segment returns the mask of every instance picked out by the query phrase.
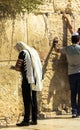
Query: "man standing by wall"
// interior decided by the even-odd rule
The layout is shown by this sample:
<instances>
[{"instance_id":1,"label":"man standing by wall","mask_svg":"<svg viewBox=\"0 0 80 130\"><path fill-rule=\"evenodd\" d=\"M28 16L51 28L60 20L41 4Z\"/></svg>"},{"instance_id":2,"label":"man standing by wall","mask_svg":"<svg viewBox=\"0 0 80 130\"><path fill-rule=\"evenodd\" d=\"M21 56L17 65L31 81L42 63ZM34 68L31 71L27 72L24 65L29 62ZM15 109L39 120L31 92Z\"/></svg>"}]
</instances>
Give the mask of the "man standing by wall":
<instances>
[{"instance_id":1,"label":"man standing by wall","mask_svg":"<svg viewBox=\"0 0 80 130\"><path fill-rule=\"evenodd\" d=\"M71 93L71 102L72 112L72 116L73 118L78 117L80 116L80 47L79 43L80 41L80 37L78 33L76 32L77 33L73 33L71 37L72 45L59 48L57 47L58 39L59 38L54 38L53 42L53 46L56 52L62 53L66 55L68 64L68 75L70 87ZM77 94L78 96L78 102L77 99Z\"/></svg>"},{"instance_id":2,"label":"man standing by wall","mask_svg":"<svg viewBox=\"0 0 80 130\"><path fill-rule=\"evenodd\" d=\"M23 42L22 43L21 41L16 44L15 49L17 49L19 53L18 59L15 66L13 66L10 68L17 70L15 71L20 71L22 76L22 93L24 105L24 118L22 122L20 123L15 124L18 126L29 126L30 124L35 125L37 125L37 116L38 112L37 99L37 91L41 91L42 89L42 81L41 83L42 77L42 68L39 56L36 50L35 49L30 47ZM31 116L31 120L32 120L30 123L30 114Z\"/></svg>"}]
</instances>

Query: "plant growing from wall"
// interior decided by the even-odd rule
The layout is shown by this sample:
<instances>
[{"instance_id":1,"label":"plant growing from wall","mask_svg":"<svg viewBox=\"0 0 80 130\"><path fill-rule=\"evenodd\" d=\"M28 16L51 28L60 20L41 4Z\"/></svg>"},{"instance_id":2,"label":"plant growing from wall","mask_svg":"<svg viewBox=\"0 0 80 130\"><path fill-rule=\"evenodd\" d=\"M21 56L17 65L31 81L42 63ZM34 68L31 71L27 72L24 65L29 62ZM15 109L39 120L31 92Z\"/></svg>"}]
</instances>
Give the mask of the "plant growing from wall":
<instances>
[{"instance_id":1,"label":"plant growing from wall","mask_svg":"<svg viewBox=\"0 0 80 130\"><path fill-rule=\"evenodd\" d=\"M15 16L17 14L25 13L25 12L29 13L33 11L33 10L38 8L38 6L43 4L45 0L0 0L0 16L6 16L4 15L8 16L12 16L11 15Z\"/></svg>"}]
</instances>

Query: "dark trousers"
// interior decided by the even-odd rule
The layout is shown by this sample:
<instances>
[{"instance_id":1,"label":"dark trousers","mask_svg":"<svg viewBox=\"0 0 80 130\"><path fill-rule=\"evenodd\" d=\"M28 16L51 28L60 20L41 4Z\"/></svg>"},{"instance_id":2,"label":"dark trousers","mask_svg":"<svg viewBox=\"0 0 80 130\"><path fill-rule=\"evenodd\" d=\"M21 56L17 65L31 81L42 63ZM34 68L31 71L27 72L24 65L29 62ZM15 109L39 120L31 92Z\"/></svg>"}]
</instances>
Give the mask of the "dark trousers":
<instances>
[{"instance_id":1,"label":"dark trousers","mask_svg":"<svg viewBox=\"0 0 80 130\"><path fill-rule=\"evenodd\" d=\"M80 114L80 73L75 74L69 75L69 80L71 92L71 101L72 113L79 114Z\"/></svg>"},{"instance_id":2,"label":"dark trousers","mask_svg":"<svg viewBox=\"0 0 80 130\"><path fill-rule=\"evenodd\" d=\"M36 91L32 91L30 87L30 84L27 83L29 82L25 79L23 79L22 84L22 93L24 105L24 121L29 122L30 118L30 114L31 115L32 121L37 121L37 92Z\"/></svg>"}]
</instances>

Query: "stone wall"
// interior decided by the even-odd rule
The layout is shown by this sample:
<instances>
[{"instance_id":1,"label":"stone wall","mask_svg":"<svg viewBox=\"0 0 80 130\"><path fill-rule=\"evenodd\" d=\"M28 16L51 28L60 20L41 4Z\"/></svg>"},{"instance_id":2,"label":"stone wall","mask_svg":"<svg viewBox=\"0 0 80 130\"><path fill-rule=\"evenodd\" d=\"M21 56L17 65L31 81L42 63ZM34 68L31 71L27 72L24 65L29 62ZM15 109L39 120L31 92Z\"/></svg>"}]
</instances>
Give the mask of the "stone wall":
<instances>
[{"instance_id":1,"label":"stone wall","mask_svg":"<svg viewBox=\"0 0 80 130\"><path fill-rule=\"evenodd\" d=\"M57 54L52 47L52 41L55 36L59 36L59 42L60 46L67 45L65 44L70 44L70 33L66 26L66 24L62 17L61 11L66 11L67 14L70 19L73 26L75 30L76 31L79 26L80 20L79 16L80 14L80 1L78 0L48 0L44 6L40 6L38 10L33 13L28 14L30 15L26 15L17 16L16 19L8 18L4 17L0 17L0 70L0 117L8 117L8 119L12 120L16 118L17 121L17 119L19 114L24 112L23 111L23 105L21 93L21 76L19 72L16 72L10 69L10 66L15 64L18 54L14 49L14 45L19 41L23 41L27 43L29 45L35 47L39 54L42 62L44 74L43 88L42 92L38 93L39 112L47 112L58 111L62 112L62 110L66 110L66 112L69 112L68 109L70 106L70 93L68 81L67 76L67 64L66 59L64 55Z\"/></svg>"}]
</instances>

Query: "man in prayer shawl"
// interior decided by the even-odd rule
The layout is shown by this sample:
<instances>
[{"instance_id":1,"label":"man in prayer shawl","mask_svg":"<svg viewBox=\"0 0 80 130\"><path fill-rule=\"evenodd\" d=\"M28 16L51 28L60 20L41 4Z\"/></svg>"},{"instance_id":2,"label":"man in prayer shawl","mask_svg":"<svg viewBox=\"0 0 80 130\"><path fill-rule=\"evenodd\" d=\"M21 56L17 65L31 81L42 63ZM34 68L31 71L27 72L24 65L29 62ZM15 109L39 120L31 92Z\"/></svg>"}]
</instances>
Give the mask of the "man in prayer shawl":
<instances>
[{"instance_id":1,"label":"man in prayer shawl","mask_svg":"<svg viewBox=\"0 0 80 130\"><path fill-rule=\"evenodd\" d=\"M39 56L37 52L34 48L30 47L26 44L23 42L21 41L16 44L15 49L17 49L19 52L18 61L17 59L16 65L11 68L13 68L17 71L20 71L22 76L22 93L24 105L24 118L22 122L20 123L15 124L18 126L29 126L30 124L35 125L37 125L37 116L38 112L37 101L37 91L41 91L42 89L42 67L41 62ZM31 113L31 123L30 120L30 111Z\"/></svg>"}]
</instances>

